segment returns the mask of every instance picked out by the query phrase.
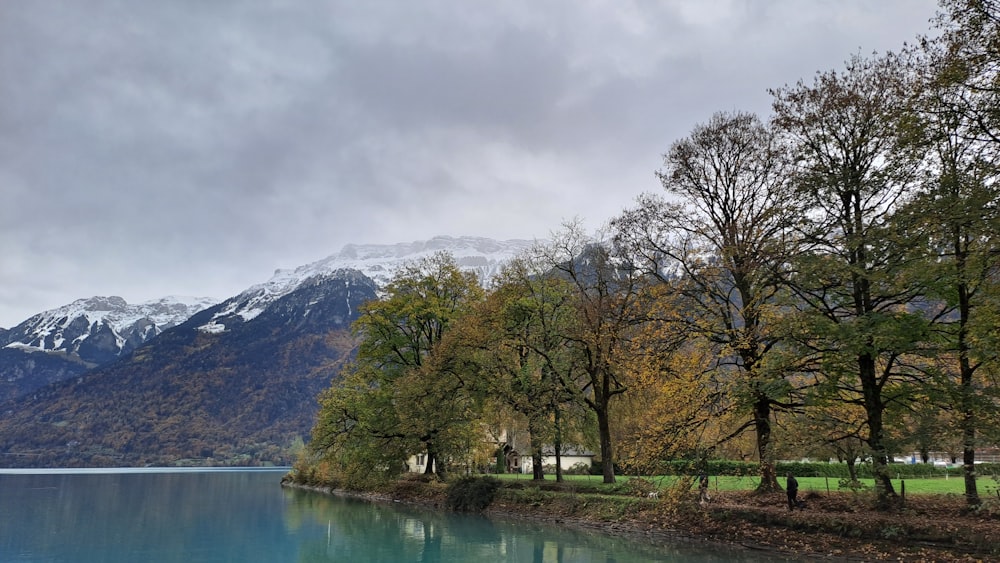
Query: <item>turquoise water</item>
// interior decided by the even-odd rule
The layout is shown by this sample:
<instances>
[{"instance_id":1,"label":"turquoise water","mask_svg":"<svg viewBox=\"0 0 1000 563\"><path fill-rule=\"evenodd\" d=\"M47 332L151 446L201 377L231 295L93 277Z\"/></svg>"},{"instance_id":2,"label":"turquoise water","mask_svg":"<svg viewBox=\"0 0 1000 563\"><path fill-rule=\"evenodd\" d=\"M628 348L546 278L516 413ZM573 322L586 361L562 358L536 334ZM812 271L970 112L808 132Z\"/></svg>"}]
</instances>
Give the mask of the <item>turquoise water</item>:
<instances>
[{"instance_id":1,"label":"turquoise water","mask_svg":"<svg viewBox=\"0 0 1000 563\"><path fill-rule=\"evenodd\" d=\"M713 553L688 547L655 548L621 538L512 521L495 521L482 517L453 514L396 504L375 504L278 486L284 470L92 470L85 472L52 471L41 473L0 470L0 562L134 563L139 562L495 562L755 561L746 554L729 552Z\"/></svg>"}]
</instances>

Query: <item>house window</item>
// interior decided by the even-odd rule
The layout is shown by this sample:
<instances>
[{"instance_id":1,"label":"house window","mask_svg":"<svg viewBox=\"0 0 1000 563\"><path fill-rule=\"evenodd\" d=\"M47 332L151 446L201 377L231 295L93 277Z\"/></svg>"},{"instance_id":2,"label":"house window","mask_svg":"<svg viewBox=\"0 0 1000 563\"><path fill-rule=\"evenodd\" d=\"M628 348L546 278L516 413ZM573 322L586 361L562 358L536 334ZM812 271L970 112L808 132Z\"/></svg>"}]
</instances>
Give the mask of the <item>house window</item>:
<instances>
[{"instance_id":1,"label":"house window","mask_svg":"<svg viewBox=\"0 0 1000 563\"><path fill-rule=\"evenodd\" d=\"M418 454L417 457L417 465L420 466L424 466L425 462L426 454Z\"/></svg>"}]
</instances>

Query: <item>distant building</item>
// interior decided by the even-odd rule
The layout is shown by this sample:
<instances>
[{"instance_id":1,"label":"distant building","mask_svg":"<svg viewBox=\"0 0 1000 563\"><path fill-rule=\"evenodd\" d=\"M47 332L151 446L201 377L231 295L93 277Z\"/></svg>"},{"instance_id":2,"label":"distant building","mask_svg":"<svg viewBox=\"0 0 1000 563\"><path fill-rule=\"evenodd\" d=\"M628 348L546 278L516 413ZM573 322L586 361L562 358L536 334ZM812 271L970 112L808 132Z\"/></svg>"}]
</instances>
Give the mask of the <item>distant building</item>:
<instances>
[{"instance_id":1,"label":"distant building","mask_svg":"<svg viewBox=\"0 0 1000 563\"><path fill-rule=\"evenodd\" d=\"M568 447L561 452L560 460L560 464L563 470L568 470L576 466L581 464L588 468L592 465L595 454L587 450L573 447ZM545 446L542 450L542 467L555 466L556 462L555 449L551 446ZM533 473L533 461L530 455L521 456L521 473Z\"/></svg>"}]
</instances>

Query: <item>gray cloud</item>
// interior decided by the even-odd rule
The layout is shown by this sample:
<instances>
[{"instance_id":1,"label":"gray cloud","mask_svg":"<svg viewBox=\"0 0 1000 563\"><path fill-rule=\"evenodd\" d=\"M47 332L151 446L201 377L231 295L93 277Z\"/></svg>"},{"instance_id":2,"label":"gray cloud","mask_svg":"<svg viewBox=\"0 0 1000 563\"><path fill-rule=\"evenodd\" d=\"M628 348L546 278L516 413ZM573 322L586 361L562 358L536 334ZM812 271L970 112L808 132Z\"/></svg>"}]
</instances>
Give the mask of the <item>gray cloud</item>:
<instances>
[{"instance_id":1,"label":"gray cloud","mask_svg":"<svg viewBox=\"0 0 1000 563\"><path fill-rule=\"evenodd\" d=\"M374 0L363 2L123 1L34 0L0 5L0 326L12 326L36 312L95 294L117 294L135 302L171 294L227 296L267 278L274 268L295 266L327 256L349 242L401 242L443 234L519 238L545 237L565 219L580 215L594 228L627 206L638 193L658 189L653 173L670 144L718 110L770 111L767 90L839 65L853 53L891 50L928 29L935 0L813 2L732 0L695 1L487 2Z\"/></svg>"}]
</instances>

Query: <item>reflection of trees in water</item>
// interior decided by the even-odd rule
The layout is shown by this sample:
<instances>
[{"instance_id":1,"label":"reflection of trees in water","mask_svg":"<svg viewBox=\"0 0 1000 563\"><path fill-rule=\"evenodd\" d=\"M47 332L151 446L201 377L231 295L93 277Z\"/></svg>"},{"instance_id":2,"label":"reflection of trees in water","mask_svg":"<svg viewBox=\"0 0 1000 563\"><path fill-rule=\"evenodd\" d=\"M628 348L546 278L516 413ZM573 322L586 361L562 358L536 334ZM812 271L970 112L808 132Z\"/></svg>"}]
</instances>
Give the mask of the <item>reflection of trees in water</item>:
<instances>
[{"instance_id":1,"label":"reflection of trees in water","mask_svg":"<svg viewBox=\"0 0 1000 563\"><path fill-rule=\"evenodd\" d=\"M303 547L299 561L380 561L393 560L405 554L408 560L433 561L485 558L484 561L494 560L496 546L502 543L501 533L486 519L425 510L405 505L386 505L298 490L288 490L289 503L285 518L290 528L299 529L311 524L327 531L326 536Z\"/></svg>"},{"instance_id":2,"label":"reflection of trees in water","mask_svg":"<svg viewBox=\"0 0 1000 563\"><path fill-rule=\"evenodd\" d=\"M400 504L383 504L289 488L287 495L286 526L305 534L308 528L316 532L315 539L301 543L299 563L343 561L369 562L398 560L432 562L463 561L514 561L539 563L657 561L737 561L739 554L728 553L715 556L693 552L690 548L672 549L650 546L644 549L639 541L531 523L489 519L474 515L449 513Z\"/></svg>"},{"instance_id":3,"label":"reflection of trees in water","mask_svg":"<svg viewBox=\"0 0 1000 563\"><path fill-rule=\"evenodd\" d=\"M443 512L398 504L371 503L305 491L280 489L278 473L217 472L165 474L30 475L0 476L0 560L19 560L28 552L32 560L126 562L250 561L353 562L387 561L566 562L681 560L656 550L639 553L637 542L543 525ZM682 560L713 561L686 553ZM715 561L733 560L732 554L716 556Z\"/></svg>"}]
</instances>

